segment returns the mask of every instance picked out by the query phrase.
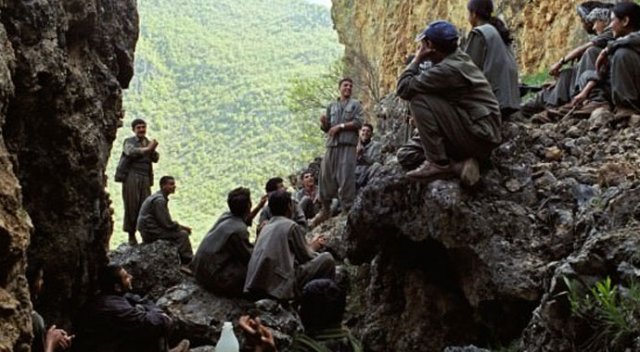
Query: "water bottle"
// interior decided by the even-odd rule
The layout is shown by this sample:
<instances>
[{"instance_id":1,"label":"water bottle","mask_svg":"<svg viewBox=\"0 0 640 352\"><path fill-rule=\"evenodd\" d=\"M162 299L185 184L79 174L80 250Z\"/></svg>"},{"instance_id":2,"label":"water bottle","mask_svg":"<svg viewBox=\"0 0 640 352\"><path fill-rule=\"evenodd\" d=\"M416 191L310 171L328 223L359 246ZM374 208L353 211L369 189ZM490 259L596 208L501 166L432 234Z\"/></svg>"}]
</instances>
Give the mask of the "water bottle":
<instances>
[{"instance_id":1,"label":"water bottle","mask_svg":"<svg viewBox=\"0 0 640 352\"><path fill-rule=\"evenodd\" d=\"M221 334L219 339L215 347L215 352L239 352L239 343L233 331L233 327L231 322L224 322Z\"/></svg>"}]
</instances>

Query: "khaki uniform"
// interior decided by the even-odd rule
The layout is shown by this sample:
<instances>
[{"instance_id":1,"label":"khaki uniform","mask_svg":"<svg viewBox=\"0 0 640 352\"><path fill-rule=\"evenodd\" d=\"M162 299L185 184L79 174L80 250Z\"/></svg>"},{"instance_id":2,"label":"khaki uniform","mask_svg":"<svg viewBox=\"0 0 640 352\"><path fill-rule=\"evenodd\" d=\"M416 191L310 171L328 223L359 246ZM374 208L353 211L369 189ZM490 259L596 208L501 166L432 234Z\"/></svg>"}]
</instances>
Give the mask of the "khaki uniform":
<instances>
[{"instance_id":1,"label":"khaki uniform","mask_svg":"<svg viewBox=\"0 0 640 352\"><path fill-rule=\"evenodd\" d=\"M289 300L298 296L303 286L308 282L314 279L324 278L333 279L335 275L335 264L332 256L328 253L317 254L310 251L307 246L304 232L293 220L280 216L274 216L263 229L256 243L248 265L248 271L244 287L244 291L258 297L269 297L281 300Z\"/></svg>"},{"instance_id":2,"label":"khaki uniform","mask_svg":"<svg viewBox=\"0 0 640 352\"><path fill-rule=\"evenodd\" d=\"M451 159L457 161L473 157L480 160L487 158L492 150L501 142L500 124L501 120L498 102L488 81L466 53L457 50L426 71L420 72L418 64L410 64L398 80L397 93L401 98L408 100L428 159L435 162L442 162Z\"/></svg>"},{"instance_id":3,"label":"khaki uniform","mask_svg":"<svg viewBox=\"0 0 640 352\"><path fill-rule=\"evenodd\" d=\"M162 192L158 191L146 199L142 204L138 218L137 226L144 242L149 243L159 240L167 240L172 242L178 246L181 262L184 264L191 262L193 254L188 232L182 229L178 223L172 219L168 209L168 198L164 196Z\"/></svg>"},{"instance_id":4,"label":"khaki uniform","mask_svg":"<svg viewBox=\"0 0 640 352\"><path fill-rule=\"evenodd\" d=\"M327 135L326 144L327 149L321 164L319 183L320 200L326 204L338 196L342 205L346 209L350 208L355 198L356 190L355 170L356 164L356 146L358 142L358 130L342 130L333 137ZM330 104L327 109L326 114L329 124L329 128L344 123L352 123L359 129L363 124L362 108L359 102L349 98L346 102L336 101Z\"/></svg>"},{"instance_id":5,"label":"khaki uniform","mask_svg":"<svg viewBox=\"0 0 640 352\"><path fill-rule=\"evenodd\" d=\"M156 151L150 154L141 152L141 149L149 145L150 141L146 138L140 139L135 136L125 139L123 146L123 151L128 160L128 170L127 175L122 187L122 193L124 208L123 230L126 232L135 232L138 214L141 206L144 201L151 193L150 189L153 183L153 174L152 163L159 161L159 155Z\"/></svg>"},{"instance_id":6,"label":"khaki uniform","mask_svg":"<svg viewBox=\"0 0 640 352\"><path fill-rule=\"evenodd\" d=\"M249 241L248 227L243 219L228 212L223 214L209 231L199 246L192 263L193 272L197 282L211 292L225 296L236 297L241 295L246 277L247 267L253 247Z\"/></svg>"},{"instance_id":7,"label":"khaki uniform","mask_svg":"<svg viewBox=\"0 0 640 352\"><path fill-rule=\"evenodd\" d=\"M520 109L520 101L517 64L513 53L509 47L505 44L496 28L490 24L485 24L474 28L470 33L464 50L471 58L474 63L480 68L491 85L499 103L501 111L505 111L514 112Z\"/></svg>"}]
</instances>

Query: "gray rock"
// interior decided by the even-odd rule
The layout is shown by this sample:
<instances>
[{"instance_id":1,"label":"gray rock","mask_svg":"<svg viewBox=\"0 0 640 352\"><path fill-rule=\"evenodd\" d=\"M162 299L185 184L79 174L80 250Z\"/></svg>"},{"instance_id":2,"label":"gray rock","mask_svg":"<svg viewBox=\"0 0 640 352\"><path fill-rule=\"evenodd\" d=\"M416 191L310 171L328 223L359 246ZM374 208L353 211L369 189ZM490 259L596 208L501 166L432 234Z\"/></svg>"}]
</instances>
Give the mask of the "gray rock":
<instances>
[{"instance_id":1,"label":"gray rock","mask_svg":"<svg viewBox=\"0 0 640 352\"><path fill-rule=\"evenodd\" d=\"M176 285L183 281L185 277L179 270L180 262L176 247L168 241L159 240L149 244L142 244L134 246L130 246L127 244L122 244L115 250L110 253L110 258L113 263L121 265L133 276L132 284L134 292L143 295L148 295L154 299L161 297L168 288Z\"/></svg>"}]
</instances>

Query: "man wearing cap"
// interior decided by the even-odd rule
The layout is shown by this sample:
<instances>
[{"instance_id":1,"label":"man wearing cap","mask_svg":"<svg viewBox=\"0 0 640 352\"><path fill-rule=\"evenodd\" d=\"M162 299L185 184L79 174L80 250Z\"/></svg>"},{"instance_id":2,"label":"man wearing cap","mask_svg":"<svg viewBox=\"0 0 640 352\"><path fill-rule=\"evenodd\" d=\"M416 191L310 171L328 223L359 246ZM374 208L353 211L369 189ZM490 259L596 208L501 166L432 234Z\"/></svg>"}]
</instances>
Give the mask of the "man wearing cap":
<instances>
[{"instance_id":1,"label":"man wearing cap","mask_svg":"<svg viewBox=\"0 0 640 352\"><path fill-rule=\"evenodd\" d=\"M408 101L424 147L426 159L420 167L406 174L413 179L429 180L460 177L463 185L471 186L479 181L478 161L488 158L491 152L501 141L500 127L501 121L499 105L490 85L480 69L476 66L468 55L458 49L458 32L451 23L444 21L434 21L415 40L421 43L414 58L399 78L397 92L400 97ZM432 68L421 72L419 66L423 60L430 60L433 64Z\"/></svg>"},{"instance_id":2,"label":"man wearing cap","mask_svg":"<svg viewBox=\"0 0 640 352\"><path fill-rule=\"evenodd\" d=\"M326 152L322 160L319 181L319 198L322 205L322 209L311 222L311 228L316 226L330 217L330 206L333 198L339 197L343 212L347 212L352 206L356 193L356 180L355 176L356 160L356 147L358 143L358 131L362 126L363 121L362 114L363 110L359 102L351 97L353 85L353 81L349 78L344 78L339 83L340 98L333 102L327 107L326 112L320 119L321 129L327 134L326 145Z\"/></svg>"}]
</instances>

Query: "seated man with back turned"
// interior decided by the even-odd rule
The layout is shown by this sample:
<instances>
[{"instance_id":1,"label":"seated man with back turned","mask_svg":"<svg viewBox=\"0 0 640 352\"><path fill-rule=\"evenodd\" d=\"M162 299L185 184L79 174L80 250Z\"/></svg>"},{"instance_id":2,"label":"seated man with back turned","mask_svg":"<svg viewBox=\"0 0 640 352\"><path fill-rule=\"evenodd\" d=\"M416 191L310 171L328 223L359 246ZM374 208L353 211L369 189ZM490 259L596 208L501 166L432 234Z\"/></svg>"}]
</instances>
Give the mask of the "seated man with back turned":
<instances>
[{"instance_id":1,"label":"seated man with back turned","mask_svg":"<svg viewBox=\"0 0 640 352\"><path fill-rule=\"evenodd\" d=\"M251 200L250 189L240 187L231 191L228 195L227 202L230 211L223 214L207 234L198 248L191 266L197 282L206 289L214 293L225 296L241 296L247 272L247 267L253 247L249 240L249 234L247 222L251 212Z\"/></svg>"},{"instance_id":2,"label":"seated man with back turned","mask_svg":"<svg viewBox=\"0 0 640 352\"><path fill-rule=\"evenodd\" d=\"M328 253L315 253L323 245L324 237L318 237L308 245L304 230L291 219L293 211L293 205L290 193L283 190L277 190L270 195L268 203L273 217L263 229L257 240L249 263L246 281L244 287L244 291L254 298L272 298L282 301L291 300L298 296L305 283L317 278L328 278L333 279L335 275L335 265L333 257Z\"/></svg>"},{"instance_id":3,"label":"seated man with back turned","mask_svg":"<svg viewBox=\"0 0 640 352\"><path fill-rule=\"evenodd\" d=\"M132 288L132 276L121 266L111 264L101 269L98 278L100 293L87 303L77 323L78 337L74 351L91 352L189 352L189 340L182 340L174 349L168 350L167 340L172 322L171 318L152 302L142 299L136 295L129 293Z\"/></svg>"},{"instance_id":4,"label":"seated man with back turned","mask_svg":"<svg viewBox=\"0 0 640 352\"><path fill-rule=\"evenodd\" d=\"M193 257L192 247L189 238L192 229L177 222L172 220L168 207L169 195L175 193L176 186L175 179L171 176L163 176L160 180L160 190L147 198L142 205L139 215L137 225L142 237L144 243L151 243L157 240L167 240L172 242L178 246L178 250L181 262L185 271L189 271L186 266L190 263Z\"/></svg>"},{"instance_id":5,"label":"seated man with back turned","mask_svg":"<svg viewBox=\"0 0 640 352\"><path fill-rule=\"evenodd\" d=\"M407 176L417 179L431 180L459 176L463 184L469 186L476 184L480 179L478 161L488 158L491 152L501 141L500 127L501 123L499 105L490 85L482 72L465 53L458 49L458 32L451 23L444 21L434 21L417 38L421 45L412 61L399 78L397 92L400 97L410 102L410 107L417 126L427 159L418 169L408 172ZM434 63L432 67L422 73L419 68L420 63L427 59Z\"/></svg>"},{"instance_id":6,"label":"seated man with back turned","mask_svg":"<svg viewBox=\"0 0 640 352\"><path fill-rule=\"evenodd\" d=\"M317 279L306 284L303 290L300 305L300 315L304 329L304 333L299 333L294 336L293 344L289 347L288 351L297 352L320 352L324 351L341 352L363 352L362 344L351 333L348 329L342 326L342 321L346 305L346 294L336 283L328 279ZM272 352L276 350L272 334L269 329L260 324L258 319L252 319L248 316L241 316L239 323L249 341L255 345L255 351Z\"/></svg>"},{"instance_id":7,"label":"seated man with back turned","mask_svg":"<svg viewBox=\"0 0 640 352\"><path fill-rule=\"evenodd\" d=\"M296 222L304 231L308 230L307 219L304 212L297 201L293 199L293 215L292 220ZM266 182L265 189L266 193L269 194L279 190L286 190L283 179L280 177L273 177ZM267 205L260 213L259 220L259 224L257 230L257 234L259 235L262 229L268 222L273 216L269 207Z\"/></svg>"}]
</instances>

